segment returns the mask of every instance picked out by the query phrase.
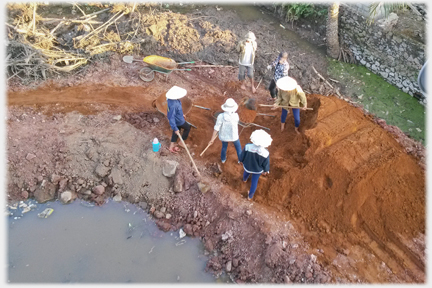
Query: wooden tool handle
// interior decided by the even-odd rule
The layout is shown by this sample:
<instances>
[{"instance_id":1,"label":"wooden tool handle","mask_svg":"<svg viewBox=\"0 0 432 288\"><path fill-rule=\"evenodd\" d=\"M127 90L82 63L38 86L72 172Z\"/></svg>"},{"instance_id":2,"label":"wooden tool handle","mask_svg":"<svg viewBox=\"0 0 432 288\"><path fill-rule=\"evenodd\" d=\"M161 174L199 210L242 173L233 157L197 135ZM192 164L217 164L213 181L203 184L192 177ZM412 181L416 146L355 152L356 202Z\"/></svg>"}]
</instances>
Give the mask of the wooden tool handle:
<instances>
[{"instance_id":1,"label":"wooden tool handle","mask_svg":"<svg viewBox=\"0 0 432 288\"><path fill-rule=\"evenodd\" d=\"M184 146L185 150L186 150L189 157L190 158L193 165L196 171L201 178L201 176L199 170L198 170L196 165L186 145L183 139L182 140L182 136L179 136L179 137L181 141Z\"/></svg>"},{"instance_id":2,"label":"wooden tool handle","mask_svg":"<svg viewBox=\"0 0 432 288\"><path fill-rule=\"evenodd\" d=\"M296 109L303 109L302 107L298 107L286 106L276 106L277 108L281 108ZM267 107L276 107L273 105L259 104L260 106ZM313 108L306 108L306 110L313 110Z\"/></svg>"},{"instance_id":3,"label":"wooden tool handle","mask_svg":"<svg viewBox=\"0 0 432 288\"><path fill-rule=\"evenodd\" d=\"M207 149L211 146L210 142L205 149L201 152L200 156L202 156ZM218 131L215 137L215 140L217 136L219 132Z\"/></svg>"}]
</instances>

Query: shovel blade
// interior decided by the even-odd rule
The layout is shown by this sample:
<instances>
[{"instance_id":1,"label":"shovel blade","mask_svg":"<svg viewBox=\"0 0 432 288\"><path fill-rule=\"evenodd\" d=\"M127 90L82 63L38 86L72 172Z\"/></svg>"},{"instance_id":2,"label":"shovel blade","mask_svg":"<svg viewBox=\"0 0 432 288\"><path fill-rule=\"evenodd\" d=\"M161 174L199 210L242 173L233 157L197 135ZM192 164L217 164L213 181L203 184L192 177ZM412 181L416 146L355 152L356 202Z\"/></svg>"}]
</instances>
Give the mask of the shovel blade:
<instances>
[{"instance_id":1,"label":"shovel blade","mask_svg":"<svg viewBox=\"0 0 432 288\"><path fill-rule=\"evenodd\" d=\"M133 59L134 60L133 56L127 55L126 55L123 57L123 61L127 63L133 63Z\"/></svg>"}]
</instances>

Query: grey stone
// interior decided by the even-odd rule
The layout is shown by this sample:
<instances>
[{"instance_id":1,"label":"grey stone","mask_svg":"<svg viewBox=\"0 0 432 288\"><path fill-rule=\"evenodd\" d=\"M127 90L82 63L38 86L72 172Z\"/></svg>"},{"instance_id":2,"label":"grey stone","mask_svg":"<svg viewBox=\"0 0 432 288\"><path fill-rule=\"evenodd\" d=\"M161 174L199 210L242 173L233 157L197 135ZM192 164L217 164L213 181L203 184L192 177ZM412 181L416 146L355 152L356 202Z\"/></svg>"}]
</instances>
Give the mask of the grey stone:
<instances>
[{"instance_id":1,"label":"grey stone","mask_svg":"<svg viewBox=\"0 0 432 288\"><path fill-rule=\"evenodd\" d=\"M155 211L154 214L155 217L159 219L164 217L164 213L163 213L160 211Z\"/></svg>"},{"instance_id":2,"label":"grey stone","mask_svg":"<svg viewBox=\"0 0 432 288\"><path fill-rule=\"evenodd\" d=\"M182 173L177 173L174 178L173 190L175 193L179 193L183 191L184 185L184 179Z\"/></svg>"},{"instance_id":3,"label":"grey stone","mask_svg":"<svg viewBox=\"0 0 432 288\"><path fill-rule=\"evenodd\" d=\"M56 174L52 174L51 177L51 182L54 184L58 184L61 179L61 178L60 176Z\"/></svg>"},{"instance_id":4,"label":"grey stone","mask_svg":"<svg viewBox=\"0 0 432 288\"><path fill-rule=\"evenodd\" d=\"M61 193L60 197L60 201L62 204L66 204L70 202L71 201L73 197L73 193L70 191L65 191Z\"/></svg>"},{"instance_id":5,"label":"grey stone","mask_svg":"<svg viewBox=\"0 0 432 288\"><path fill-rule=\"evenodd\" d=\"M229 272L232 270L232 261L228 261L226 265L226 271Z\"/></svg>"},{"instance_id":6,"label":"grey stone","mask_svg":"<svg viewBox=\"0 0 432 288\"><path fill-rule=\"evenodd\" d=\"M163 167L162 172L164 176L169 178L174 176L176 171L177 167L179 164L177 161L169 160L164 160L163 163Z\"/></svg>"},{"instance_id":7,"label":"grey stone","mask_svg":"<svg viewBox=\"0 0 432 288\"><path fill-rule=\"evenodd\" d=\"M37 155L30 153L29 152L26 156L26 159L30 161L31 160L37 157L35 156Z\"/></svg>"},{"instance_id":8,"label":"grey stone","mask_svg":"<svg viewBox=\"0 0 432 288\"><path fill-rule=\"evenodd\" d=\"M48 201L52 200L55 198L56 188L54 184L50 182L44 181L43 182L36 190L35 189L34 196L36 201L40 203L44 203Z\"/></svg>"},{"instance_id":9,"label":"grey stone","mask_svg":"<svg viewBox=\"0 0 432 288\"><path fill-rule=\"evenodd\" d=\"M123 184L123 181L121 175L121 170L117 168L113 168L110 173L109 178L113 180L111 181L115 184L119 184L119 185Z\"/></svg>"},{"instance_id":10,"label":"grey stone","mask_svg":"<svg viewBox=\"0 0 432 288\"><path fill-rule=\"evenodd\" d=\"M146 210L148 206L147 202L141 201L143 202L139 202L138 205L144 210Z\"/></svg>"},{"instance_id":11,"label":"grey stone","mask_svg":"<svg viewBox=\"0 0 432 288\"><path fill-rule=\"evenodd\" d=\"M110 171L110 168L105 166L104 164L98 164L98 165L95 169L95 173L100 177L102 178L108 175Z\"/></svg>"},{"instance_id":12,"label":"grey stone","mask_svg":"<svg viewBox=\"0 0 432 288\"><path fill-rule=\"evenodd\" d=\"M95 186L92 191L94 191L92 192L98 195L102 195L105 191L105 187L101 185L97 185L99 186Z\"/></svg>"},{"instance_id":13,"label":"grey stone","mask_svg":"<svg viewBox=\"0 0 432 288\"><path fill-rule=\"evenodd\" d=\"M81 193L84 195L91 195L92 192L89 190L85 190Z\"/></svg>"},{"instance_id":14,"label":"grey stone","mask_svg":"<svg viewBox=\"0 0 432 288\"><path fill-rule=\"evenodd\" d=\"M121 202L122 201L122 197L120 193L118 194L116 194L113 198L114 201L117 202Z\"/></svg>"}]
</instances>

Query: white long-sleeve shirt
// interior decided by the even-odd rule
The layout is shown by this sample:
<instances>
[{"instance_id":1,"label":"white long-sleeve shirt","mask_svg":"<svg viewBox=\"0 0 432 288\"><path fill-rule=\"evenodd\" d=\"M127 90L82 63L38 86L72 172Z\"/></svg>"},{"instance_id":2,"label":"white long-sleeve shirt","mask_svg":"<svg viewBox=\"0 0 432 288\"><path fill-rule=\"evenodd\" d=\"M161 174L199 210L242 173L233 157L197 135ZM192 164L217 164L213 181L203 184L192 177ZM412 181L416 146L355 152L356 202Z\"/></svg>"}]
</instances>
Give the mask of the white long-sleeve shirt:
<instances>
[{"instance_id":1,"label":"white long-sleeve shirt","mask_svg":"<svg viewBox=\"0 0 432 288\"><path fill-rule=\"evenodd\" d=\"M237 113L234 113L224 112L218 115L216 123L214 127L214 130L219 132L219 139L224 142L231 142L235 141L239 139L238 131L238 127L239 117Z\"/></svg>"}]
</instances>

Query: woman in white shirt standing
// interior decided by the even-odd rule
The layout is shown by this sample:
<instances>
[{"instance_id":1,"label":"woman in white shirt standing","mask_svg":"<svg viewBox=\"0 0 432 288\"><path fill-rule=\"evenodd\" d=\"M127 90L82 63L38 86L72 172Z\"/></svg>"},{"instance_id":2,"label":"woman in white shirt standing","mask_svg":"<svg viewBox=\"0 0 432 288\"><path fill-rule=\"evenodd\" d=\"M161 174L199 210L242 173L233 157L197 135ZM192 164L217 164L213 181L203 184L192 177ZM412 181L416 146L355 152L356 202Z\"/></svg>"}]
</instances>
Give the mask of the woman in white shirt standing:
<instances>
[{"instance_id":1,"label":"woman in white shirt standing","mask_svg":"<svg viewBox=\"0 0 432 288\"><path fill-rule=\"evenodd\" d=\"M221 159L222 163L225 163L228 145L231 141L234 145L237 153L238 161L239 161L242 150L239 138L238 129L239 116L236 112L238 108L237 104L232 98L228 98L224 104L221 107L224 112L218 115L211 140L210 140L208 145L212 145L218 133L219 133L219 138L222 142Z\"/></svg>"}]
</instances>

